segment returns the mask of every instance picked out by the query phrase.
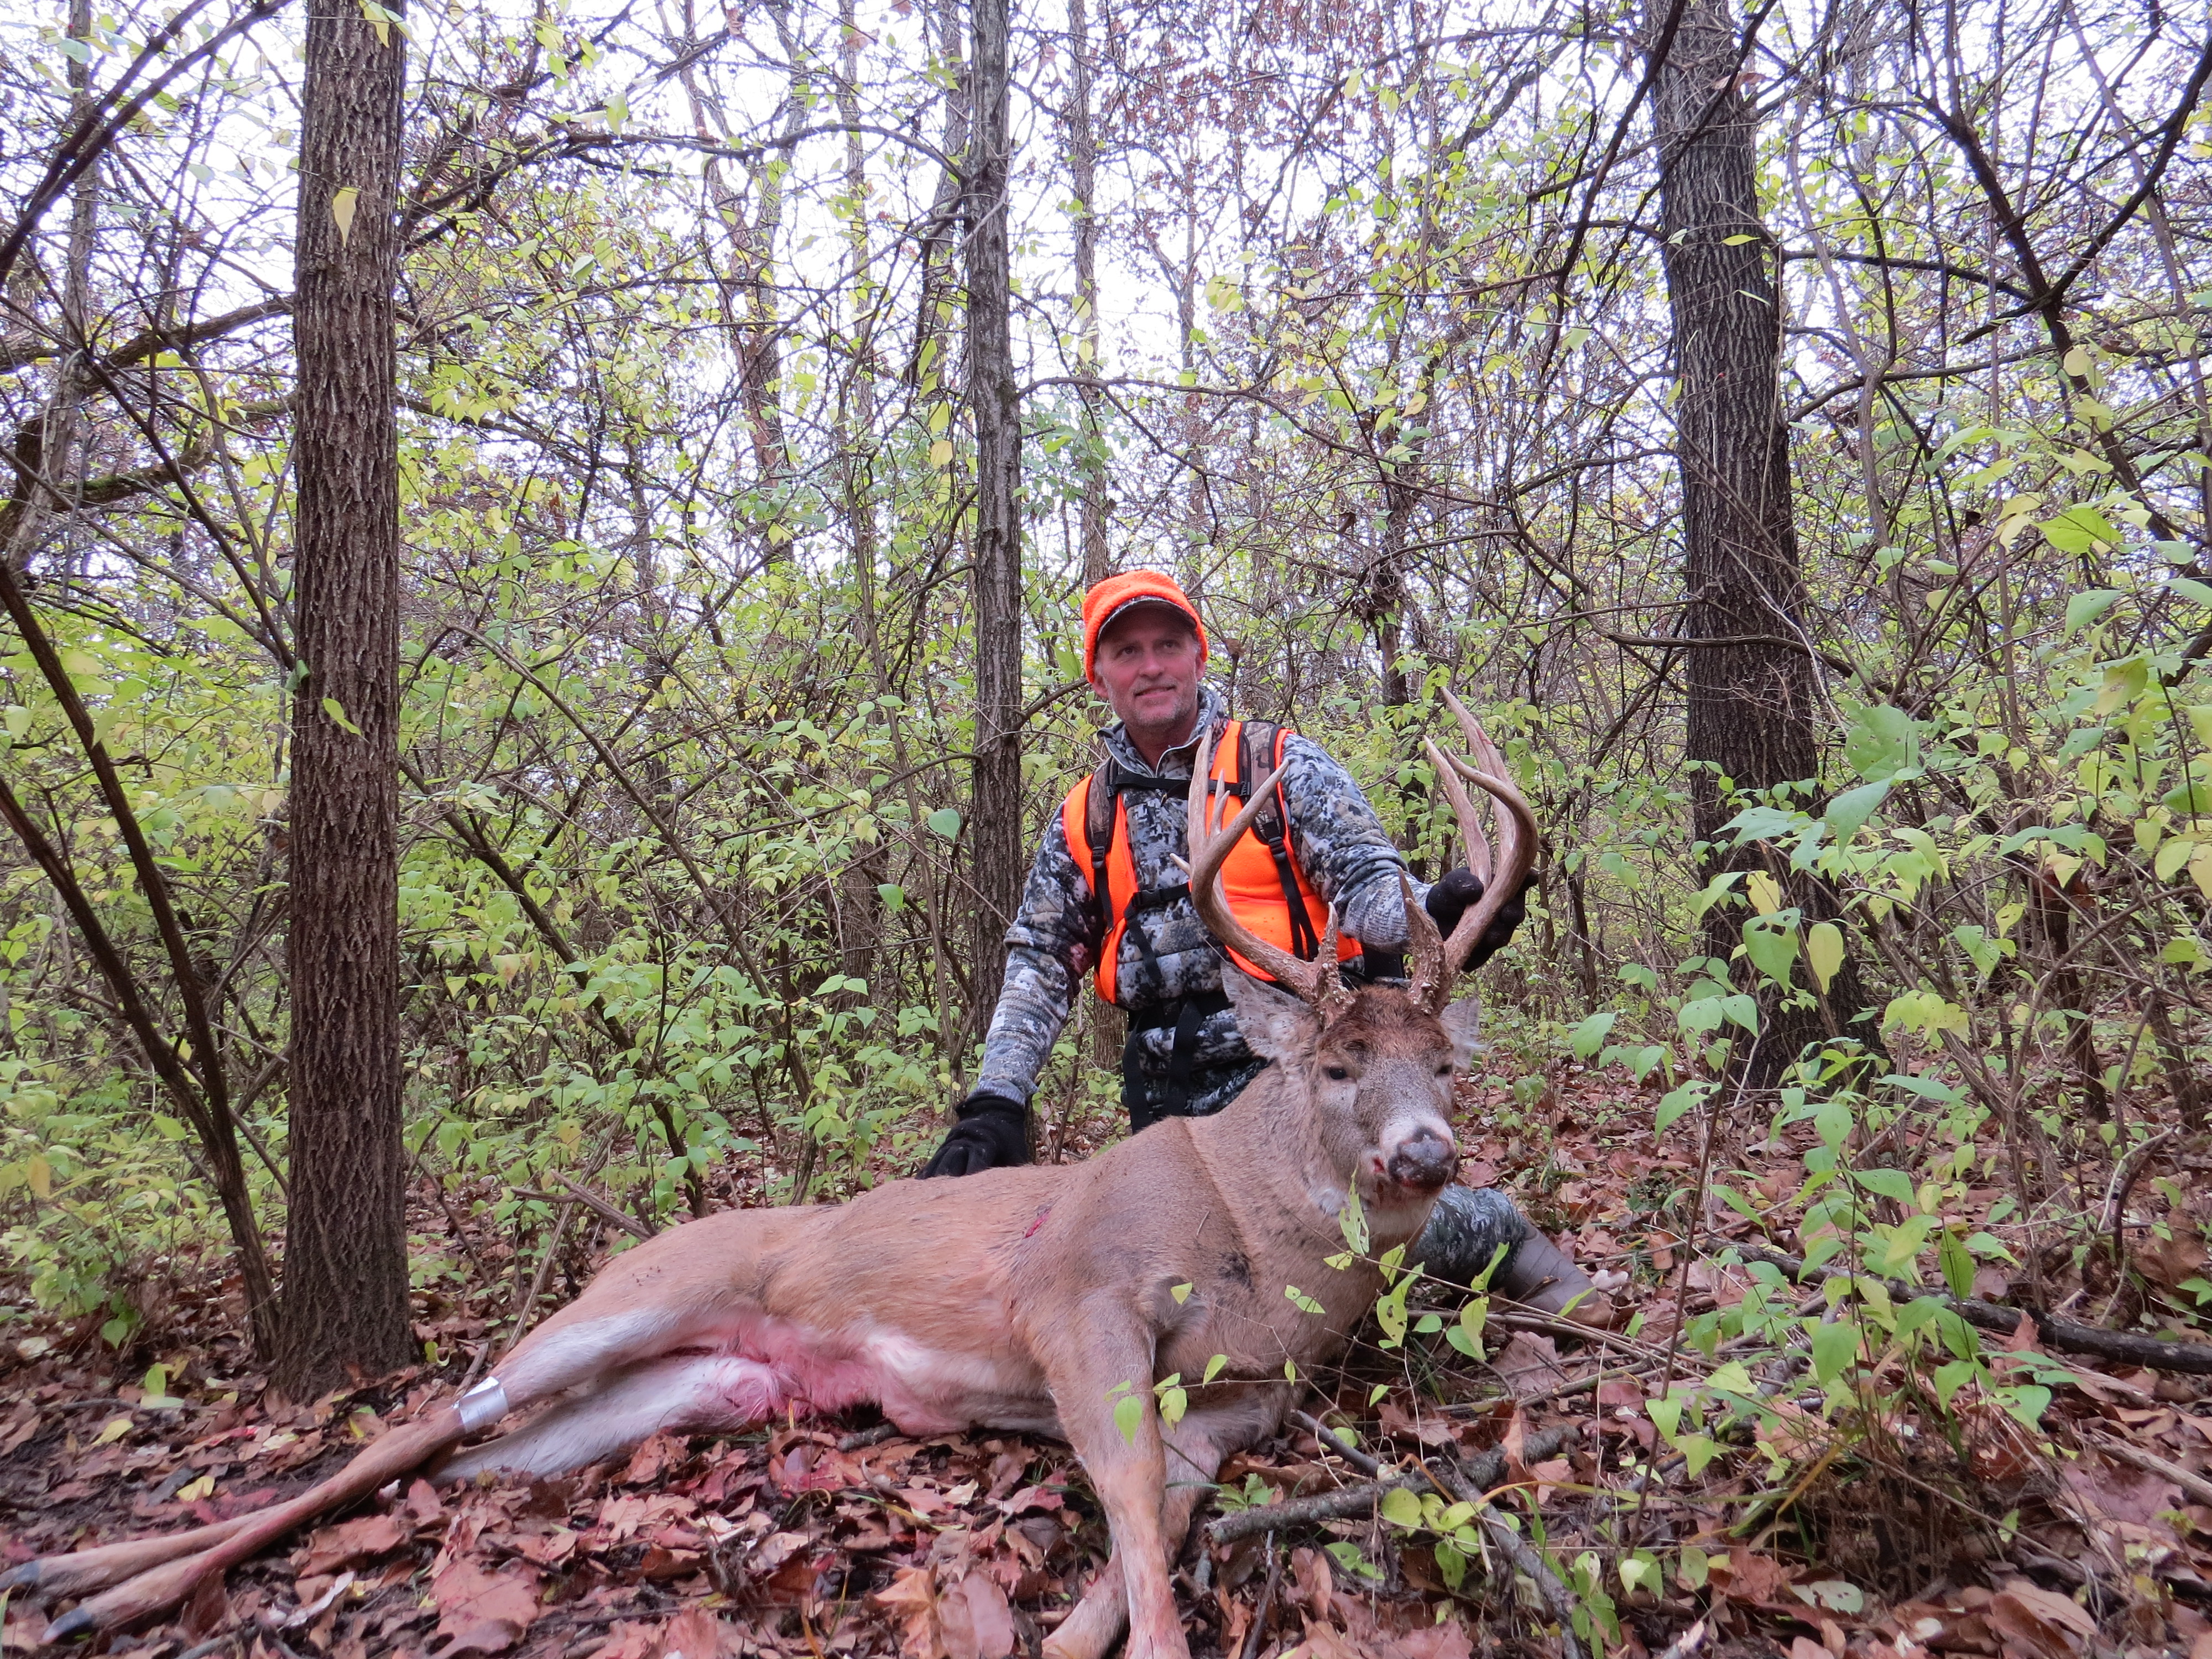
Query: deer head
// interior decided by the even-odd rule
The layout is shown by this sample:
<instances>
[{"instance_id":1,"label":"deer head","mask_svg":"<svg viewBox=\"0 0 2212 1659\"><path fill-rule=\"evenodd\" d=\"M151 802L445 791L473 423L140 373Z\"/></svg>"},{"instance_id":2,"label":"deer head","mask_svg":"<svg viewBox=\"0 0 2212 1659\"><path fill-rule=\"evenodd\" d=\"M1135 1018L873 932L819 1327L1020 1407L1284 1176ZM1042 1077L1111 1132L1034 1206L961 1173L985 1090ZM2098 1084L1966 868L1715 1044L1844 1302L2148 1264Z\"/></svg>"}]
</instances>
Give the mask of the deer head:
<instances>
[{"instance_id":1,"label":"deer head","mask_svg":"<svg viewBox=\"0 0 2212 1659\"><path fill-rule=\"evenodd\" d=\"M1475 997L1452 1000L1453 987L1476 942L1528 874L1539 842L1534 816L1481 727L1448 690L1444 695L1477 759L1471 763L1428 744L1484 892L1445 939L1402 878L1411 969L1408 986L1346 989L1337 969L1338 917L1332 907L1316 957L1307 962L1255 934L1236 917L1221 890L1222 865L1276 784L1281 768L1267 774L1234 817L1220 823L1210 784L1212 736L1200 741L1188 807L1190 882L1194 904L1217 939L1267 973L1272 985L1225 965L1224 981L1247 1042L1258 1055L1273 1061L1296 1096L1311 1102L1313 1121L1329 1164L1357 1186L1364 1206L1392 1232L1417 1229L1430 1203L1456 1171L1457 1152L1448 1119L1454 1078L1474 1050L1480 1014ZM1495 857L1462 780L1474 783L1499 802L1499 830ZM1411 1229L1387 1227L1394 1212L1411 1222Z\"/></svg>"}]
</instances>

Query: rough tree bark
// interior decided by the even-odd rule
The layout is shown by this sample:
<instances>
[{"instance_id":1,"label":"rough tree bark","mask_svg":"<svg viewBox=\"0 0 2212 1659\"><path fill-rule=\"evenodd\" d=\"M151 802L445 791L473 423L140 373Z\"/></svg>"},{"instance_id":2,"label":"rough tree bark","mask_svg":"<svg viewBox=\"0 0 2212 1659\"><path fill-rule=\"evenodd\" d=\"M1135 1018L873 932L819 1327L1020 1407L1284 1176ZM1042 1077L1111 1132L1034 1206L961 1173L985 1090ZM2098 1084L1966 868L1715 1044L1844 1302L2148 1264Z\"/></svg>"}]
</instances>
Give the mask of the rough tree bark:
<instances>
[{"instance_id":1,"label":"rough tree bark","mask_svg":"<svg viewBox=\"0 0 2212 1659\"><path fill-rule=\"evenodd\" d=\"M1753 111L1739 87L1740 51L1730 10L1715 0L1688 0L1656 82L1665 274L1673 325L1687 606L1682 623L1693 835L1702 849L1698 878L1760 864L1756 850L1723 846L1722 827L1736 811L1728 790L1763 789L1818 776L1817 718L1823 702L1807 628L1779 372L1782 335L1774 243L1759 218ZM1754 1085L1771 1084L1808 1042L1831 1033L1833 1020L1821 1006L1786 1009L1768 997L1750 1071ZM1713 906L1705 918L1705 952L1725 961L1741 944L1741 912ZM1813 883L1791 882L1789 894L1812 921L1834 914L1834 896ZM1856 1008L1852 987L1839 978L1826 1002L1846 1017ZM1804 647L1741 641L1753 638L1805 641Z\"/></svg>"},{"instance_id":2,"label":"rough tree bark","mask_svg":"<svg viewBox=\"0 0 2212 1659\"><path fill-rule=\"evenodd\" d=\"M396 858L399 542L394 294L400 260L395 213L401 150L404 42L393 23L367 21L356 0L310 0L307 40L294 322L298 366L295 590L301 651L307 671L294 706L289 944L292 988L291 1203L287 1237L279 1385L295 1399L310 1398L356 1370L374 1376L412 1358L402 1186Z\"/></svg>"},{"instance_id":3,"label":"rough tree bark","mask_svg":"<svg viewBox=\"0 0 2212 1659\"><path fill-rule=\"evenodd\" d=\"M976 651L976 718L969 842L975 892L971 1021L977 1034L987 1026L1003 979L1003 936L1018 902L1024 871L1020 793L1021 637L1022 613L1018 498L1020 471L1018 394L1012 357L1007 194L1009 171L1008 0L971 0L972 132L966 167L967 379L975 427L976 477L970 587Z\"/></svg>"}]
</instances>

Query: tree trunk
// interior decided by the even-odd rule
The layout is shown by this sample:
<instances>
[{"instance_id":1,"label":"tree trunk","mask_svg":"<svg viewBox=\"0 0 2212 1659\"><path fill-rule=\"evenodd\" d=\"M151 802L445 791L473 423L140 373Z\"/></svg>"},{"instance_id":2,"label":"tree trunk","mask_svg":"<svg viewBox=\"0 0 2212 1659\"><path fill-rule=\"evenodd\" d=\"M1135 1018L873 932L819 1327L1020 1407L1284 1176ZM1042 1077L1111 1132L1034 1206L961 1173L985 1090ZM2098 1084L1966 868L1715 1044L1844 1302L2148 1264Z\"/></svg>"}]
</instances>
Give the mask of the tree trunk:
<instances>
[{"instance_id":1,"label":"tree trunk","mask_svg":"<svg viewBox=\"0 0 2212 1659\"><path fill-rule=\"evenodd\" d=\"M975 896L970 1009L973 1031L985 1030L1003 980L1003 935L1018 903L1024 872L1020 785L1021 631L1022 614L1018 493L1020 471L1018 395L1012 361L1007 191L1010 166L1008 129L1008 0L971 0L972 141L968 151L966 215L968 384L975 424L976 477L971 585L976 653L976 717L969 842Z\"/></svg>"},{"instance_id":2,"label":"tree trunk","mask_svg":"<svg viewBox=\"0 0 2212 1659\"><path fill-rule=\"evenodd\" d=\"M404 46L396 26L367 21L356 0L311 0L307 34L295 318L298 373L295 584L301 652L308 672L295 702L289 899L292 996L291 1190L278 1385L304 1401L358 1372L380 1375L412 1358L402 1182L396 858L399 545L394 295L399 258L395 211L400 158Z\"/></svg>"},{"instance_id":3,"label":"tree trunk","mask_svg":"<svg viewBox=\"0 0 2212 1659\"><path fill-rule=\"evenodd\" d=\"M1674 332L1687 601L1683 632L1690 641L1755 636L1804 639L1806 598L1795 533L1786 424L1779 390L1780 323L1773 244L1759 219L1753 113L1735 83L1740 56L1730 12L1716 0L1689 0L1656 82L1664 262ZM1686 744L1699 880L1759 862L1755 850L1723 848L1722 827L1738 810L1729 793L1815 778L1820 766L1815 721L1821 701L1810 650L1766 643L1730 643L1685 649ZM1826 1027L1817 1006L1782 1007L1767 997L1751 1074L1754 1084L1767 1085ZM1740 945L1741 912L1714 905L1705 915L1704 949L1726 961ZM1810 921L1834 912L1833 896L1794 883L1790 892Z\"/></svg>"},{"instance_id":4,"label":"tree trunk","mask_svg":"<svg viewBox=\"0 0 2212 1659\"><path fill-rule=\"evenodd\" d=\"M1091 112L1091 86L1085 0L1069 0L1068 35L1071 60L1071 90L1067 115L1068 144L1073 204L1073 267L1083 434L1080 547L1085 588L1109 574L1110 562L1107 535L1107 487L1101 387L1097 385L1101 343L1096 256L1097 228L1095 209L1097 147Z\"/></svg>"}]
</instances>

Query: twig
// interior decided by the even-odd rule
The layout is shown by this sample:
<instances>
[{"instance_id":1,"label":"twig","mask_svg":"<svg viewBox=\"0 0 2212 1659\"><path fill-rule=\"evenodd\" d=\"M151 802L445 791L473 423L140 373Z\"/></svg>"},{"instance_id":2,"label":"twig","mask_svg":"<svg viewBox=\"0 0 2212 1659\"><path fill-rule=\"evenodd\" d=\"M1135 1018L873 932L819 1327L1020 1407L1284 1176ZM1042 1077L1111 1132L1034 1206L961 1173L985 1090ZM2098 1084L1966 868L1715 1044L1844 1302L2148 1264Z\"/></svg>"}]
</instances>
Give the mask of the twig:
<instances>
[{"instance_id":1,"label":"twig","mask_svg":"<svg viewBox=\"0 0 2212 1659\"><path fill-rule=\"evenodd\" d=\"M1571 1338L1618 1349L1646 1364L1663 1362L1665 1352L1623 1335L1530 1309L1498 1305L1494 1300L1487 1321L1504 1328Z\"/></svg>"},{"instance_id":2,"label":"twig","mask_svg":"<svg viewBox=\"0 0 2212 1659\"><path fill-rule=\"evenodd\" d=\"M1255 1659L1263 1642L1266 1624L1272 1613L1273 1603L1279 1585L1282 1565L1282 1553L1277 1547L1275 1534L1270 1530L1266 1546L1269 1558L1269 1571L1260 1598L1256 1605L1253 1623L1241 1650L1239 1659Z\"/></svg>"},{"instance_id":3,"label":"twig","mask_svg":"<svg viewBox=\"0 0 2212 1659\"><path fill-rule=\"evenodd\" d=\"M878 1444L898 1437L900 1431L896 1424L888 1421L842 1437L836 1444L836 1449L842 1454Z\"/></svg>"},{"instance_id":4,"label":"twig","mask_svg":"<svg viewBox=\"0 0 2212 1659\"><path fill-rule=\"evenodd\" d=\"M1370 1477L1380 1477L1382 1467L1379 1461L1345 1440L1334 1431L1304 1412L1293 1410L1289 1415L1292 1422L1311 1433L1327 1448L1333 1450Z\"/></svg>"},{"instance_id":5,"label":"twig","mask_svg":"<svg viewBox=\"0 0 2212 1659\"><path fill-rule=\"evenodd\" d=\"M1370 1514L1385 1493L1400 1487L1430 1488L1428 1475L1406 1474L1232 1512L1207 1523L1206 1536L1212 1544L1225 1544L1247 1537L1327 1520L1346 1518Z\"/></svg>"},{"instance_id":6,"label":"twig","mask_svg":"<svg viewBox=\"0 0 2212 1659\"><path fill-rule=\"evenodd\" d=\"M1702 1618L1696 1621L1662 1651L1658 1659L1691 1659L1705 1644L1710 1634L1709 1621Z\"/></svg>"},{"instance_id":7,"label":"twig","mask_svg":"<svg viewBox=\"0 0 2212 1659\"><path fill-rule=\"evenodd\" d=\"M2179 1486L2188 1498L2198 1504L2212 1505L2212 1480L2159 1455L2123 1440L2099 1437L2085 1442L2110 1455Z\"/></svg>"},{"instance_id":8,"label":"twig","mask_svg":"<svg viewBox=\"0 0 2212 1659\"><path fill-rule=\"evenodd\" d=\"M1206 1534L1210 1543L1219 1544L1321 1521L1368 1515L1389 1491L1401 1487L1433 1491L1436 1477L1425 1468L1334 1490L1232 1512L1208 1523ZM1482 1494L1499 1482L1505 1471L1505 1453L1495 1449L1462 1463L1452 1473L1475 1496L1469 1501L1484 1501ZM1561 1427L1530 1437L1524 1449L1527 1457L1548 1457L1576 1433L1574 1427Z\"/></svg>"},{"instance_id":9,"label":"twig","mask_svg":"<svg viewBox=\"0 0 2212 1659\"><path fill-rule=\"evenodd\" d=\"M2033 1308L1961 1299L1901 1281L1884 1280L1892 1296L1908 1299L1934 1297L1967 1323L1995 1334L2013 1335L2023 1314L2033 1322L2039 1340L2047 1347L2165 1370L2197 1375L2212 1375L2212 1346L2170 1341L2077 1324ZM1811 1276L1824 1279L1849 1276L1759 1245L1732 1240L1731 1246L1747 1258L1765 1261L1801 1279Z\"/></svg>"},{"instance_id":10,"label":"twig","mask_svg":"<svg viewBox=\"0 0 2212 1659\"><path fill-rule=\"evenodd\" d=\"M1444 1477L1455 1496L1475 1505L1475 1520L1488 1544L1504 1556L1514 1570L1527 1576L1536 1588L1547 1609L1559 1624L1563 1659L1584 1659L1572 1626L1576 1599L1541 1556L1488 1502L1482 1487L1470 1479L1474 1462L1458 1468L1447 1468ZM1485 1455L1497 1457L1502 1473L1504 1454L1500 1450Z\"/></svg>"},{"instance_id":11,"label":"twig","mask_svg":"<svg viewBox=\"0 0 2212 1659\"><path fill-rule=\"evenodd\" d=\"M2164 1131L2131 1147L2115 1166L2108 1187L2098 1230L2111 1234L2114 1264L2124 1276L2127 1261L2124 1216L2127 1199L2134 1183L2147 1164L2149 1153L2175 1137L2173 1131Z\"/></svg>"}]
</instances>

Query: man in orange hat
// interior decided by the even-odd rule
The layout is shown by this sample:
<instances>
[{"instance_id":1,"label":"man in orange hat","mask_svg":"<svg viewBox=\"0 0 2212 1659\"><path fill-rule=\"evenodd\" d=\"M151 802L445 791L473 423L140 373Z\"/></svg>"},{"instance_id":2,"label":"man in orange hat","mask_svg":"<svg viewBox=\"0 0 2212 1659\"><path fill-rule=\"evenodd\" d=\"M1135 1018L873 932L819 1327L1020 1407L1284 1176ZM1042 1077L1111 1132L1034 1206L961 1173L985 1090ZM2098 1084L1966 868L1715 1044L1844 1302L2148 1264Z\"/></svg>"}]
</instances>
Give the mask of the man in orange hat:
<instances>
[{"instance_id":1,"label":"man in orange hat","mask_svg":"<svg viewBox=\"0 0 2212 1659\"><path fill-rule=\"evenodd\" d=\"M1198 609L1169 575L1139 569L1094 585L1083 601L1085 674L1120 720L1104 736L1105 763L1071 791L1037 853L1007 943L1006 973L975 1089L957 1109L959 1121L921 1173L951 1176L1029 1160L1028 1103L1086 973L1095 972L1099 994L1129 1014L1122 1096L1135 1130L1170 1115L1205 1115L1225 1107L1263 1067L1239 1033L1221 982L1224 953L1197 915L1181 864L1188 854L1185 808L1198 737L1213 734L1213 774L1225 792L1243 799L1271 769L1283 767L1272 809L1264 809L1224 867L1224 890L1238 918L1263 936L1310 959L1333 905L1340 916L1341 968L1354 979L1397 976L1407 942L1401 884L1405 862L1351 775L1316 744L1277 725L1231 718L1223 696L1203 680L1209 645ZM1446 935L1483 887L1464 866L1415 891ZM1526 912L1517 896L1482 939L1472 959L1478 964L1505 944Z\"/></svg>"}]
</instances>

